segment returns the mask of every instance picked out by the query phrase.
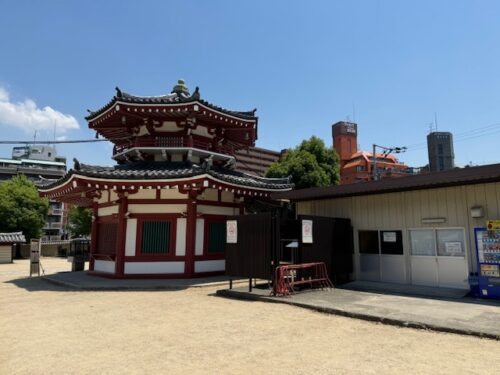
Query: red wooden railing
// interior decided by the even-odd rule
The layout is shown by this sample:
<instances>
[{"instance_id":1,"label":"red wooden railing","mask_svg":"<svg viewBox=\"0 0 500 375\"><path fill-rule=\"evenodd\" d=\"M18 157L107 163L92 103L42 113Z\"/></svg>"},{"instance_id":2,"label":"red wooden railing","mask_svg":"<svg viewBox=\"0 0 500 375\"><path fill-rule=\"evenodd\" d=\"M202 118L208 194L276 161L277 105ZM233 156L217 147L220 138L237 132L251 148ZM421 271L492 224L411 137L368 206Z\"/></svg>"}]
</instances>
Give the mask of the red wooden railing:
<instances>
[{"instance_id":1,"label":"red wooden railing","mask_svg":"<svg viewBox=\"0 0 500 375\"><path fill-rule=\"evenodd\" d=\"M273 293L276 296L283 296L295 293L295 286L308 285L312 288L316 287L321 289L326 288L333 288L333 285L328 276L326 266L324 262L318 262L314 263L293 264L278 266L275 271L275 279ZM297 275L301 272L309 276L302 276L298 279Z\"/></svg>"}]
</instances>

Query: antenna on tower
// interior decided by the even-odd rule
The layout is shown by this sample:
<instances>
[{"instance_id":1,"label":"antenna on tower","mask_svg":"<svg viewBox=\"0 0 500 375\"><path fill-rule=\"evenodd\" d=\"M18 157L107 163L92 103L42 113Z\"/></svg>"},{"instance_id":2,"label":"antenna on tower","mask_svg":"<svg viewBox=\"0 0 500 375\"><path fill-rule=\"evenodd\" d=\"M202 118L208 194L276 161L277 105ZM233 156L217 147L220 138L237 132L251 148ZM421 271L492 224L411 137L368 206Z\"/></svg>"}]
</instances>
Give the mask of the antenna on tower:
<instances>
[{"instance_id":1,"label":"antenna on tower","mask_svg":"<svg viewBox=\"0 0 500 375\"><path fill-rule=\"evenodd\" d=\"M355 124L356 120L356 116L355 118L356 115L356 111L354 102L352 103L353 111L353 121Z\"/></svg>"},{"instance_id":2,"label":"antenna on tower","mask_svg":"<svg viewBox=\"0 0 500 375\"><path fill-rule=\"evenodd\" d=\"M434 115L435 119L434 121L436 132L438 129L438 122L437 117L437 113L436 111Z\"/></svg>"}]
</instances>

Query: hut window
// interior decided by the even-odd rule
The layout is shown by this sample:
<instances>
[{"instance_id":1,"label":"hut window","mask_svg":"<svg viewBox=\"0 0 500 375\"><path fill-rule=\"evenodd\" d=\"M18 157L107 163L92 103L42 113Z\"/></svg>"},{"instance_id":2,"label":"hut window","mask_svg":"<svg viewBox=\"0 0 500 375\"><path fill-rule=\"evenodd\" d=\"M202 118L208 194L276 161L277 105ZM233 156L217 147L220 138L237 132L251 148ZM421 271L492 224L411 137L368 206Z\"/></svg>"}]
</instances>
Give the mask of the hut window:
<instances>
[{"instance_id":1,"label":"hut window","mask_svg":"<svg viewBox=\"0 0 500 375\"><path fill-rule=\"evenodd\" d=\"M167 221L148 221L142 221L142 228L141 251L142 254L168 254L170 246L170 231L171 223Z\"/></svg>"},{"instance_id":2,"label":"hut window","mask_svg":"<svg viewBox=\"0 0 500 375\"><path fill-rule=\"evenodd\" d=\"M378 231L374 230L375 231L366 230L358 232L359 240L359 252L365 254L379 254Z\"/></svg>"},{"instance_id":3,"label":"hut window","mask_svg":"<svg viewBox=\"0 0 500 375\"><path fill-rule=\"evenodd\" d=\"M208 253L220 253L224 252L225 248L226 238L226 222L212 222L208 224Z\"/></svg>"},{"instance_id":4,"label":"hut window","mask_svg":"<svg viewBox=\"0 0 500 375\"><path fill-rule=\"evenodd\" d=\"M392 231L380 231L380 242L381 254L403 255L402 231L398 230Z\"/></svg>"}]
</instances>

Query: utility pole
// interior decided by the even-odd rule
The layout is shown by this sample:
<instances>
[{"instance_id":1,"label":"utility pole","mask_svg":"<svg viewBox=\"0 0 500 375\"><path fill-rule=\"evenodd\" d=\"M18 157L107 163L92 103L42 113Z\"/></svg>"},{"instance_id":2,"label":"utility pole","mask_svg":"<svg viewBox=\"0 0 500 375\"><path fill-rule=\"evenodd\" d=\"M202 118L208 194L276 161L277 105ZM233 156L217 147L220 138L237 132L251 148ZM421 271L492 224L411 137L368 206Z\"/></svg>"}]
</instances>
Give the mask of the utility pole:
<instances>
[{"instance_id":1,"label":"utility pole","mask_svg":"<svg viewBox=\"0 0 500 375\"><path fill-rule=\"evenodd\" d=\"M377 147L383 150L383 155L386 156L393 152L396 153L400 153L405 152L407 148L405 147L387 147L379 145L373 144L373 152L372 157L373 155L372 176L372 180L378 180L379 178L377 168L377 162L376 149Z\"/></svg>"},{"instance_id":2,"label":"utility pole","mask_svg":"<svg viewBox=\"0 0 500 375\"><path fill-rule=\"evenodd\" d=\"M377 163L376 153L376 149L377 145L375 144L373 144L373 152L372 157L373 155L372 175L372 180L376 180L378 179L377 170L377 166L376 161Z\"/></svg>"}]
</instances>

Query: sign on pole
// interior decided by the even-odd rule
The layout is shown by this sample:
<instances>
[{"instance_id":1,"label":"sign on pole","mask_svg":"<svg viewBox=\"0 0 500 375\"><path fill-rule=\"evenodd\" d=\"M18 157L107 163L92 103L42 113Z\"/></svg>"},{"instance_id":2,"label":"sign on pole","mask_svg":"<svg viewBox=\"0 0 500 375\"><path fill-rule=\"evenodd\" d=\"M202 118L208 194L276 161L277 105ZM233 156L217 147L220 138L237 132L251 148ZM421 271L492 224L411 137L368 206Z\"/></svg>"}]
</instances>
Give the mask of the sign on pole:
<instances>
[{"instance_id":1,"label":"sign on pole","mask_svg":"<svg viewBox=\"0 0 500 375\"><path fill-rule=\"evenodd\" d=\"M30 277L35 273L37 273L39 277L40 275L40 260L41 244L41 240L39 239L32 239L30 243Z\"/></svg>"},{"instance_id":2,"label":"sign on pole","mask_svg":"<svg viewBox=\"0 0 500 375\"><path fill-rule=\"evenodd\" d=\"M228 243L237 243L237 221L235 220L228 220L226 224L226 232L227 236L226 241Z\"/></svg>"},{"instance_id":3,"label":"sign on pole","mask_svg":"<svg viewBox=\"0 0 500 375\"><path fill-rule=\"evenodd\" d=\"M302 220L302 243L313 243L313 221L311 220Z\"/></svg>"}]
</instances>

